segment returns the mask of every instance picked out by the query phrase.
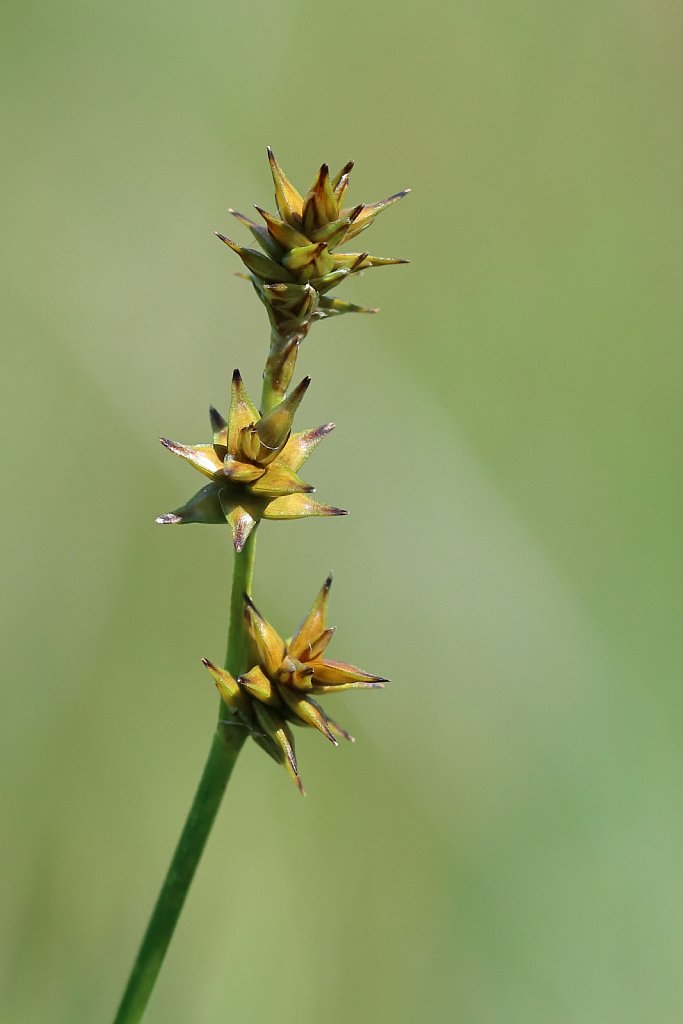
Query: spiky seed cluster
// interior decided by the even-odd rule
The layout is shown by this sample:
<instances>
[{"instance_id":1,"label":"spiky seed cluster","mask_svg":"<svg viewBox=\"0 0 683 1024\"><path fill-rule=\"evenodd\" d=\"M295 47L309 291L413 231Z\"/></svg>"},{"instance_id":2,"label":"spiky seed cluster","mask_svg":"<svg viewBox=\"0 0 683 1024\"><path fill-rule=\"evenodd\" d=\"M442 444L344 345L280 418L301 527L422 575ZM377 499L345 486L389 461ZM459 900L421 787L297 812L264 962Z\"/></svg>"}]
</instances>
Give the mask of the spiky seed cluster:
<instances>
[{"instance_id":1,"label":"spiky seed cluster","mask_svg":"<svg viewBox=\"0 0 683 1024\"><path fill-rule=\"evenodd\" d=\"M235 550L241 551L251 531L260 519L285 520L316 516L334 516L347 514L345 510L318 502L309 495L315 489L298 477L298 470L314 448L335 426L331 423L297 433L291 433L294 415L310 383L310 378L304 378L288 397L262 418L248 396L239 371L234 370L230 408L227 422L212 406L210 413L213 435L213 444L187 445L161 438L162 445L187 461L211 480L183 506L156 519L160 524L228 523L232 531Z\"/></svg>"},{"instance_id":2,"label":"spiky seed cluster","mask_svg":"<svg viewBox=\"0 0 683 1024\"><path fill-rule=\"evenodd\" d=\"M329 292L351 275L369 268L408 262L402 259L372 256L367 252L338 252L334 251L363 232L383 210L408 194L409 190L399 192L379 202L344 208L343 203L353 162L349 162L331 178L327 164L322 165L307 194L303 197L287 178L269 147L268 155L275 188L275 199L279 217L255 206L265 224L260 224L234 210L229 211L252 232L263 251L246 248L217 232L218 237L238 254L249 271L253 284L268 313L277 354L285 369L278 368L279 373L286 372L287 360L293 365L297 345L305 336L314 321L350 312L377 312L372 309L330 297ZM281 389L283 394L289 382L288 378Z\"/></svg>"},{"instance_id":3,"label":"spiky seed cluster","mask_svg":"<svg viewBox=\"0 0 683 1024\"><path fill-rule=\"evenodd\" d=\"M255 666L236 680L229 672L203 658L203 663L211 673L223 700L232 713L234 722L243 725L264 750L285 766L303 794L294 745L294 739L288 723L314 727L337 747L339 738L354 739L327 715L313 697L354 688L381 688L387 680L347 663L325 659L323 655L334 633L334 628L326 628L327 603L332 580L330 575L325 581L310 610L296 634L286 642L260 614L249 597L245 594L245 616L256 659Z\"/></svg>"}]
</instances>

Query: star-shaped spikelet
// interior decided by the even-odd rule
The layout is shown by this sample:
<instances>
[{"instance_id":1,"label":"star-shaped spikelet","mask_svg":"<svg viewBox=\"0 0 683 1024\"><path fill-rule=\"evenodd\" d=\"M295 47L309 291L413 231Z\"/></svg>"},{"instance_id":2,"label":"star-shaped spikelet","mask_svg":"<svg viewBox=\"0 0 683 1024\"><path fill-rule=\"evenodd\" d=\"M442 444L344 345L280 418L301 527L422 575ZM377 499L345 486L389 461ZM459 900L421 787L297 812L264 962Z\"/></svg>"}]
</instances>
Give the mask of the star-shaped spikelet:
<instances>
[{"instance_id":1,"label":"star-shaped spikelet","mask_svg":"<svg viewBox=\"0 0 683 1024\"><path fill-rule=\"evenodd\" d=\"M336 252L338 248L362 233L384 209L406 196L410 190L401 191L379 202L344 208L343 203L353 162L349 162L333 177L326 163L322 165L308 192L304 196L289 182L269 147L268 154L274 185L278 217L255 206L264 223L260 224L234 210L229 211L251 231L264 252L246 248L217 232L218 237L240 256L268 313L273 334L283 342L301 340L308 331L312 322L349 312L374 312L378 311L330 297L329 292L348 277L365 269L408 262L402 259L373 256L365 252Z\"/></svg>"},{"instance_id":2,"label":"star-shaped spikelet","mask_svg":"<svg viewBox=\"0 0 683 1024\"><path fill-rule=\"evenodd\" d=\"M309 495L315 489L298 477L298 470L314 448L335 426L331 423L297 433L291 432L294 414L310 383L308 376L266 416L261 417L246 392L239 371L233 373L231 403L227 422L212 406L210 413L213 435L213 444L186 445L162 438L162 444L211 480L183 506L156 519L161 524L228 523L232 531L235 550L241 551L247 538L260 519L287 520L315 516L334 516L347 514L345 510L318 502Z\"/></svg>"},{"instance_id":3,"label":"star-shaped spikelet","mask_svg":"<svg viewBox=\"0 0 683 1024\"><path fill-rule=\"evenodd\" d=\"M325 713L314 697L356 688L381 688L387 680L347 663L325 659L324 654L335 630L326 626L327 603L332 580L330 575L325 581L310 611L297 632L290 640L284 641L273 627L260 614L249 597L245 594L245 616L257 663L236 681L228 671L202 659L214 679L221 697L232 713L233 722L245 726L257 742L279 763L283 763L303 794L294 747L294 739L288 723L315 728L337 747L340 738L352 741L352 737Z\"/></svg>"}]
</instances>

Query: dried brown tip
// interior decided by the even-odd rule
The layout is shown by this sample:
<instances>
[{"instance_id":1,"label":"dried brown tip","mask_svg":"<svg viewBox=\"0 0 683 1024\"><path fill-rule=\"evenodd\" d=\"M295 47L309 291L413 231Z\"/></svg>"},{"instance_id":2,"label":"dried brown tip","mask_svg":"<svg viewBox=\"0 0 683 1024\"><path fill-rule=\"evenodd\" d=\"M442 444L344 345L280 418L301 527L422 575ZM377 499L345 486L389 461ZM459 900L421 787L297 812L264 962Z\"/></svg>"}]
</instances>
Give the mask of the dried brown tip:
<instances>
[{"instance_id":1,"label":"dried brown tip","mask_svg":"<svg viewBox=\"0 0 683 1024\"><path fill-rule=\"evenodd\" d=\"M330 717L327 720L329 727L341 737L352 743L356 743L355 737L346 730Z\"/></svg>"},{"instance_id":2,"label":"dried brown tip","mask_svg":"<svg viewBox=\"0 0 683 1024\"><path fill-rule=\"evenodd\" d=\"M219 431L225 428L227 424L224 418L218 410L211 404L209 408L210 422L212 427L215 432Z\"/></svg>"},{"instance_id":3,"label":"dried brown tip","mask_svg":"<svg viewBox=\"0 0 683 1024\"><path fill-rule=\"evenodd\" d=\"M164 437L159 438L161 444L167 449L174 452L177 447L176 442Z\"/></svg>"},{"instance_id":4,"label":"dried brown tip","mask_svg":"<svg viewBox=\"0 0 683 1024\"><path fill-rule=\"evenodd\" d=\"M243 592L243 599L245 603L245 612L247 608L251 610L262 619L261 615L250 596L245 592Z\"/></svg>"},{"instance_id":5,"label":"dried brown tip","mask_svg":"<svg viewBox=\"0 0 683 1024\"><path fill-rule=\"evenodd\" d=\"M311 381L311 377L307 375L301 381L294 390L293 394L298 394L300 391L303 396L306 391L310 385Z\"/></svg>"},{"instance_id":6,"label":"dried brown tip","mask_svg":"<svg viewBox=\"0 0 683 1024\"><path fill-rule=\"evenodd\" d=\"M256 223L245 215L233 208L228 208L228 213L232 215L242 223L248 226L258 226Z\"/></svg>"}]
</instances>

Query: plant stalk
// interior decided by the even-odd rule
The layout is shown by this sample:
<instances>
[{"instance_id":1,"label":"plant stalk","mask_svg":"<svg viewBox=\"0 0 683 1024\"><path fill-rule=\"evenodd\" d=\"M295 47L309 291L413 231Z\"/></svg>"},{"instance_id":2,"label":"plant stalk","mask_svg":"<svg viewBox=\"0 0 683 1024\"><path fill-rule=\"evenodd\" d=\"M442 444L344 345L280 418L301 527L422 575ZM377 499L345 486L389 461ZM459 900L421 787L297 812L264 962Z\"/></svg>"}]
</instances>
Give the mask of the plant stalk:
<instances>
[{"instance_id":1,"label":"plant stalk","mask_svg":"<svg viewBox=\"0 0 683 1024\"><path fill-rule=\"evenodd\" d=\"M284 400L291 381L297 359L299 343L304 335L285 337L281 337L274 329L271 333L271 341L269 353L264 370L260 412L265 416Z\"/></svg>"},{"instance_id":2,"label":"plant stalk","mask_svg":"<svg viewBox=\"0 0 683 1024\"><path fill-rule=\"evenodd\" d=\"M199 862L222 800L223 795L239 753L247 737L247 730L229 724L229 711L221 701L219 720L200 781L150 920L113 1024L135 1024L142 1020ZM255 527L241 551L235 555L230 606L228 640L225 666L235 677L247 670L247 635L244 620L244 593L251 595L257 529Z\"/></svg>"}]
</instances>

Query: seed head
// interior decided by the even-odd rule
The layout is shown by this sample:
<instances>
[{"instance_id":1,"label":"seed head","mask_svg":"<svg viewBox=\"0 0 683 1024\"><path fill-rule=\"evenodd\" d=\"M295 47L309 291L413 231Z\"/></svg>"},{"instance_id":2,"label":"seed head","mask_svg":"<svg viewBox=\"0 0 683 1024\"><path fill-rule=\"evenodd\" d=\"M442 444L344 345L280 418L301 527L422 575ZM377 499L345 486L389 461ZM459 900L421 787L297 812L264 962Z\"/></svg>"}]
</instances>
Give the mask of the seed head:
<instances>
[{"instance_id":1,"label":"seed head","mask_svg":"<svg viewBox=\"0 0 683 1024\"><path fill-rule=\"evenodd\" d=\"M340 738L353 741L353 737L325 714L315 696L359 688L381 688L387 680L347 663L329 660L323 657L335 629L326 627L327 603L332 580L331 574L325 581L310 610L296 634L288 641L283 640L274 628L259 612L249 597L245 594L245 617L254 652L255 665L236 681L229 672L204 659L204 663L213 677L222 698L237 722L249 729L252 736L277 762L283 763L303 794L290 724L314 727L336 747Z\"/></svg>"},{"instance_id":2,"label":"seed head","mask_svg":"<svg viewBox=\"0 0 683 1024\"><path fill-rule=\"evenodd\" d=\"M370 268L408 262L403 259L372 256L365 252L336 252L338 248L364 231L384 209L403 198L411 190L404 190L376 203L342 207L353 162L349 162L332 178L326 163L321 166L308 192L303 196L289 181L269 147L268 156L275 189L276 216L258 206L254 207L264 222L259 223L234 210L230 211L253 235L263 251L246 248L217 232L218 238L236 252L250 273L251 280L267 311L274 337L283 342L305 338L312 322L349 312L376 312L376 310L331 298L328 293L349 276Z\"/></svg>"},{"instance_id":3,"label":"seed head","mask_svg":"<svg viewBox=\"0 0 683 1024\"><path fill-rule=\"evenodd\" d=\"M231 403L227 422L214 407L209 410L214 439L212 444L186 445L162 438L161 442L170 451L186 460L210 481L183 506L156 519L161 524L228 523L232 531L235 550L241 551L247 538L260 519L284 520L316 516L346 515L345 510L318 502L309 495L315 488L298 477L298 470L314 448L335 426L331 423L297 433L291 431L294 415L310 383L307 377L277 406L262 418L247 394L239 370L233 373Z\"/></svg>"}]
</instances>

